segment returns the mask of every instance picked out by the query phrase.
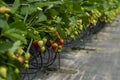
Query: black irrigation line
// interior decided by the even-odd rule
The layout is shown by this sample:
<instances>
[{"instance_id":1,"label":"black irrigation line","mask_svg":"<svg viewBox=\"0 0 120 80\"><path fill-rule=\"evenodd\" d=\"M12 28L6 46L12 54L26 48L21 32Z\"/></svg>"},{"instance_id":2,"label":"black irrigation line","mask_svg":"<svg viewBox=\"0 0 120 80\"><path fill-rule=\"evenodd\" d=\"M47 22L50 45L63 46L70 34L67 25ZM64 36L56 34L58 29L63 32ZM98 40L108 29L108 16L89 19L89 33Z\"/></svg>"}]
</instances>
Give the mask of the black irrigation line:
<instances>
[{"instance_id":1,"label":"black irrigation line","mask_svg":"<svg viewBox=\"0 0 120 80\"><path fill-rule=\"evenodd\" d=\"M55 61L57 57L57 53L53 52L52 49L47 49L47 52L45 54L44 52L42 56L43 62L43 67L48 67L52 65ZM48 61L45 61L46 60Z\"/></svg>"},{"instance_id":2,"label":"black irrigation line","mask_svg":"<svg viewBox=\"0 0 120 80\"><path fill-rule=\"evenodd\" d=\"M37 51L34 47L33 44L30 49L30 52L32 56L29 61L30 67L28 69L24 70L23 71L21 77L21 79L19 80L33 80L36 76L39 71L42 71L42 69L46 69L47 68L53 64L57 58L58 57L59 57L61 56L57 54L59 53L55 53L51 48L46 50L46 51L42 53ZM77 40L84 39L82 38L88 37L93 34L95 34L101 30L104 26L105 24L104 22L100 22L98 21L96 26L92 26L87 28L86 30L81 31L81 33L77 36L76 37ZM67 45L67 47L74 41L70 38L67 38L65 41L65 48ZM85 45L84 41L83 40L83 45ZM60 62L59 64L59 69L60 67ZM33 76L31 78L31 75L35 75Z\"/></svg>"},{"instance_id":3,"label":"black irrigation line","mask_svg":"<svg viewBox=\"0 0 120 80\"><path fill-rule=\"evenodd\" d=\"M46 68L52 65L55 61L57 57L57 53L55 53L51 50L53 49L47 49L46 52L43 53L36 51L34 47L33 48L33 44L30 49L30 52L32 56L29 61L29 63L30 67L28 69L24 69L23 67L23 72L20 74L22 74L20 80L30 80L34 79L39 71L43 69L41 68ZM30 75L35 75L31 77Z\"/></svg>"}]
</instances>

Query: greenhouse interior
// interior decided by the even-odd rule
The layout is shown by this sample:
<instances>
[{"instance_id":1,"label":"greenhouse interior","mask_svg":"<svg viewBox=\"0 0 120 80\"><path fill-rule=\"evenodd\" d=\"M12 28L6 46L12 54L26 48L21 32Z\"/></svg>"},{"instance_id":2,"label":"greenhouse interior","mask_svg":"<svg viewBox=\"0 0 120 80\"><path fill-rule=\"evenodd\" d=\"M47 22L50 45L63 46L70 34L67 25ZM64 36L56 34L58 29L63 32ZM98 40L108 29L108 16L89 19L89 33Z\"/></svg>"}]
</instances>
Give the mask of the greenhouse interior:
<instances>
[{"instance_id":1,"label":"greenhouse interior","mask_svg":"<svg viewBox=\"0 0 120 80\"><path fill-rule=\"evenodd\" d=\"M120 22L120 0L0 0L0 80L120 80Z\"/></svg>"}]
</instances>

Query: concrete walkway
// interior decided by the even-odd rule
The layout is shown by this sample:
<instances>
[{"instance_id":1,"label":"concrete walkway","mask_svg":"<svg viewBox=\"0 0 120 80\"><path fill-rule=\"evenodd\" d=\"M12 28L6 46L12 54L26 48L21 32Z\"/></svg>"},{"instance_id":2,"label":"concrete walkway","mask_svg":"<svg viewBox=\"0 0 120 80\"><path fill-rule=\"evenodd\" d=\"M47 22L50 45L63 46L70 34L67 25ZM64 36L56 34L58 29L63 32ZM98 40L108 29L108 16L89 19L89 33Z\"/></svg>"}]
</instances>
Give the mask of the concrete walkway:
<instances>
[{"instance_id":1,"label":"concrete walkway","mask_svg":"<svg viewBox=\"0 0 120 80\"><path fill-rule=\"evenodd\" d=\"M53 71L48 73L48 74L40 72L38 73L36 78L33 80L120 80L120 16L118 16L114 22L112 24L106 25L106 27L101 31L97 34L97 40L95 34L92 38L92 40L88 40L88 41L86 44L86 48L90 48L92 50L72 50L68 49L62 53L61 54L61 70L67 70L64 72L53 72ZM58 63L57 59L55 63L52 67L57 67ZM79 46L80 44L76 41L77 42L72 45Z\"/></svg>"}]
</instances>

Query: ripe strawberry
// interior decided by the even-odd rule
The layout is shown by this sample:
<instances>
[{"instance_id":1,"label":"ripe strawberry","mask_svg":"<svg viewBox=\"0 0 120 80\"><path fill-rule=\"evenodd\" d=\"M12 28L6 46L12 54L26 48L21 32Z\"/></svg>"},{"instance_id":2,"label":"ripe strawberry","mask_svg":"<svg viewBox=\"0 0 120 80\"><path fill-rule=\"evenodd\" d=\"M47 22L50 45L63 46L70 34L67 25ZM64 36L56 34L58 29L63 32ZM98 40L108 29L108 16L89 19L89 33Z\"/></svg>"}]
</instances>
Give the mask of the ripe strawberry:
<instances>
[{"instance_id":1,"label":"ripe strawberry","mask_svg":"<svg viewBox=\"0 0 120 80\"><path fill-rule=\"evenodd\" d=\"M56 30L56 35L60 35L59 34Z\"/></svg>"},{"instance_id":2,"label":"ripe strawberry","mask_svg":"<svg viewBox=\"0 0 120 80\"><path fill-rule=\"evenodd\" d=\"M52 44L50 42L48 45L47 43L47 48L50 48Z\"/></svg>"},{"instance_id":3,"label":"ripe strawberry","mask_svg":"<svg viewBox=\"0 0 120 80\"><path fill-rule=\"evenodd\" d=\"M57 43L53 43L52 46L53 51L56 52L58 48L58 44Z\"/></svg>"},{"instance_id":4,"label":"ripe strawberry","mask_svg":"<svg viewBox=\"0 0 120 80\"><path fill-rule=\"evenodd\" d=\"M48 44L47 42L47 48L50 48L52 45L52 41L50 40Z\"/></svg>"},{"instance_id":5,"label":"ripe strawberry","mask_svg":"<svg viewBox=\"0 0 120 80\"><path fill-rule=\"evenodd\" d=\"M32 42L34 43L33 44L36 50L40 49L39 48L38 41L36 40Z\"/></svg>"},{"instance_id":6,"label":"ripe strawberry","mask_svg":"<svg viewBox=\"0 0 120 80\"><path fill-rule=\"evenodd\" d=\"M56 34L57 38L60 38L60 36L58 32L56 30Z\"/></svg>"},{"instance_id":7,"label":"ripe strawberry","mask_svg":"<svg viewBox=\"0 0 120 80\"><path fill-rule=\"evenodd\" d=\"M64 46L64 40L62 39L58 39L57 41L58 45Z\"/></svg>"}]
</instances>

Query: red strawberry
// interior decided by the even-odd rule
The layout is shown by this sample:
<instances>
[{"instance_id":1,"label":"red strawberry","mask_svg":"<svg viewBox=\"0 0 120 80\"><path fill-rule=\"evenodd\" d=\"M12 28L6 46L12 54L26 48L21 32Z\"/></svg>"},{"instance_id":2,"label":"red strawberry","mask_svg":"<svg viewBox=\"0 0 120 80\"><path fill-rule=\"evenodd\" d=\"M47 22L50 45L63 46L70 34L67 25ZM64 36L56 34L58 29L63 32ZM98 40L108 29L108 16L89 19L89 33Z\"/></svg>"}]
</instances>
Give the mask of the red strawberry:
<instances>
[{"instance_id":1,"label":"red strawberry","mask_svg":"<svg viewBox=\"0 0 120 80\"><path fill-rule=\"evenodd\" d=\"M56 34L57 38L60 38L60 36L58 32L56 30Z\"/></svg>"},{"instance_id":2,"label":"red strawberry","mask_svg":"<svg viewBox=\"0 0 120 80\"><path fill-rule=\"evenodd\" d=\"M58 44L57 43L53 43L52 46L53 51L56 52L58 48Z\"/></svg>"},{"instance_id":3,"label":"red strawberry","mask_svg":"<svg viewBox=\"0 0 120 80\"><path fill-rule=\"evenodd\" d=\"M19 57L18 60L21 64L24 64L25 61L24 60L22 57Z\"/></svg>"},{"instance_id":4,"label":"red strawberry","mask_svg":"<svg viewBox=\"0 0 120 80\"><path fill-rule=\"evenodd\" d=\"M52 41L50 40L48 44L47 42L47 46L49 49L52 45Z\"/></svg>"},{"instance_id":5,"label":"red strawberry","mask_svg":"<svg viewBox=\"0 0 120 80\"><path fill-rule=\"evenodd\" d=\"M16 56L15 60L16 59L17 60L22 64L24 64L25 61L24 60L22 57Z\"/></svg>"},{"instance_id":6,"label":"red strawberry","mask_svg":"<svg viewBox=\"0 0 120 80\"><path fill-rule=\"evenodd\" d=\"M46 47L50 48L52 44L50 43L46 45L48 46Z\"/></svg>"},{"instance_id":7,"label":"red strawberry","mask_svg":"<svg viewBox=\"0 0 120 80\"><path fill-rule=\"evenodd\" d=\"M56 30L56 35L60 35L59 34Z\"/></svg>"},{"instance_id":8,"label":"red strawberry","mask_svg":"<svg viewBox=\"0 0 120 80\"><path fill-rule=\"evenodd\" d=\"M33 44L36 50L40 49L39 48L38 41L36 40L32 42L34 43Z\"/></svg>"},{"instance_id":9,"label":"red strawberry","mask_svg":"<svg viewBox=\"0 0 120 80\"><path fill-rule=\"evenodd\" d=\"M58 42L58 45L64 46L64 40L62 39L58 39L57 44Z\"/></svg>"}]
</instances>

